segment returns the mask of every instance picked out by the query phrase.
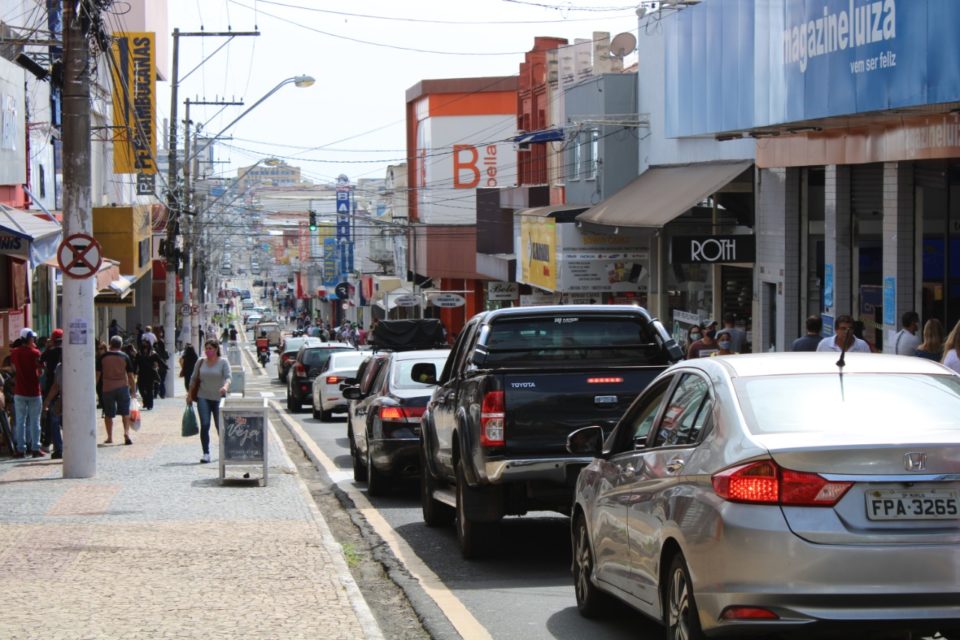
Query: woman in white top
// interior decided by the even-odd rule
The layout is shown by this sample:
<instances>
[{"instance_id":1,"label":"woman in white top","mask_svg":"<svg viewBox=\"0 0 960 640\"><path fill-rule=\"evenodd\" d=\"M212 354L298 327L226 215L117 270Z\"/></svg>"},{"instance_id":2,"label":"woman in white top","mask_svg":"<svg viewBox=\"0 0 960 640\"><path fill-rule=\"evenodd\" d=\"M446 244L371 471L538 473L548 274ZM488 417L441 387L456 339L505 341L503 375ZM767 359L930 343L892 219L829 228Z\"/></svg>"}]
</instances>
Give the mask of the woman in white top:
<instances>
[{"instance_id":1,"label":"woman in white top","mask_svg":"<svg viewBox=\"0 0 960 640\"><path fill-rule=\"evenodd\" d=\"M186 400L189 405L193 400L197 401L201 425L200 432L202 451L201 463L210 463L209 435L211 416L219 435L219 406L220 398L226 396L229 391L231 380L231 372L229 363L221 357L219 341L209 338L204 344L204 357L197 362L191 379L190 390Z\"/></svg>"},{"instance_id":2,"label":"woman in white top","mask_svg":"<svg viewBox=\"0 0 960 640\"><path fill-rule=\"evenodd\" d=\"M959 321L950 332L944 344L944 355L942 363L956 372L960 374L960 321Z\"/></svg>"}]
</instances>

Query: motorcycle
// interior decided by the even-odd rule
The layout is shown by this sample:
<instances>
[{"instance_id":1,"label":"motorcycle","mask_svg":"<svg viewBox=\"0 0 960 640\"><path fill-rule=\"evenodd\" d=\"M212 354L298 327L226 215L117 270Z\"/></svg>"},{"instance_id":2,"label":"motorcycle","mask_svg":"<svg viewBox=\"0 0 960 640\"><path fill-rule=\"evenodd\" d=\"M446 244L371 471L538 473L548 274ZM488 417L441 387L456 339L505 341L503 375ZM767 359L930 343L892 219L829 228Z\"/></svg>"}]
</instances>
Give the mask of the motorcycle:
<instances>
[{"instance_id":1,"label":"motorcycle","mask_svg":"<svg viewBox=\"0 0 960 640\"><path fill-rule=\"evenodd\" d=\"M269 344L257 344L257 357L260 364L265 367L270 359Z\"/></svg>"}]
</instances>

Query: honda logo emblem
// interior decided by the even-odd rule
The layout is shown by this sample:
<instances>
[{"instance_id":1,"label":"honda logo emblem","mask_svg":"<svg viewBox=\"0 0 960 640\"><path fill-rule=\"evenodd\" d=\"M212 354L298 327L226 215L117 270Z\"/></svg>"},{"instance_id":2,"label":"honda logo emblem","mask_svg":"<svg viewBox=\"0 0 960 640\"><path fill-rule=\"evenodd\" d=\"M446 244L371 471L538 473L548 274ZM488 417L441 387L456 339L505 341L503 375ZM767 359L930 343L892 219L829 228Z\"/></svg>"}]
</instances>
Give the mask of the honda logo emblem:
<instances>
[{"instance_id":1,"label":"honda logo emblem","mask_svg":"<svg viewBox=\"0 0 960 640\"><path fill-rule=\"evenodd\" d=\"M926 470L926 461L927 457L925 453L917 452L913 452L904 454L904 463L906 471L912 471L917 472Z\"/></svg>"}]
</instances>

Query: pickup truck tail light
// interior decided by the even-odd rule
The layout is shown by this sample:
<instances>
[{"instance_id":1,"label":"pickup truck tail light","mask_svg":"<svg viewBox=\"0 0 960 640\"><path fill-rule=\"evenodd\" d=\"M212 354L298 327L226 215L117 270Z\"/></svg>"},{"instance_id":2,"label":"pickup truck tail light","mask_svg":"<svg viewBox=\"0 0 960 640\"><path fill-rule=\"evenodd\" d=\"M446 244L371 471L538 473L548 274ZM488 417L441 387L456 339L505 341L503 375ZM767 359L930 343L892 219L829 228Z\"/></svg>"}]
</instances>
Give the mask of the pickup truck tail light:
<instances>
[{"instance_id":1,"label":"pickup truck tail light","mask_svg":"<svg viewBox=\"0 0 960 640\"><path fill-rule=\"evenodd\" d=\"M380 407L380 418L382 422L404 422L414 424L419 424L421 418L425 411L426 407Z\"/></svg>"},{"instance_id":2,"label":"pickup truck tail light","mask_svg":"<svg viewBox=\"0 0 960 640\"><path fill-rule=\"evenodd\" d=\"M501 447L505 445L504 419L504 391L490 391L485 394L482 402L480 426L480 444L485 447Z\"/></svg>"}]
</instances>

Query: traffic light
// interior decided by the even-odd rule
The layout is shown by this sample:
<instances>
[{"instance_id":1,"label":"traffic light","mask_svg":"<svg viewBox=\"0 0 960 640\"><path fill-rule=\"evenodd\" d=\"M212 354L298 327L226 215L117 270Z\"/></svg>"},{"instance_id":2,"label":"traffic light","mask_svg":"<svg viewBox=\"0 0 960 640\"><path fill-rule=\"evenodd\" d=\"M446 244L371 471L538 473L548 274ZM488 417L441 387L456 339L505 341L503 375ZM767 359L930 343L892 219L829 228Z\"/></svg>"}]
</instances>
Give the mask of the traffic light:
<instances>
[{"instance_id":1,"label":"traffic light","mask_svg":"<svg viewBox=\"0 0 960 640\"><path fill-rule=\"evenodd\" d=\"M309 213L309 227L310 231L316 231L318 227L317 224L317 213L311 210Z\"/></svg>"}]
</instances>

